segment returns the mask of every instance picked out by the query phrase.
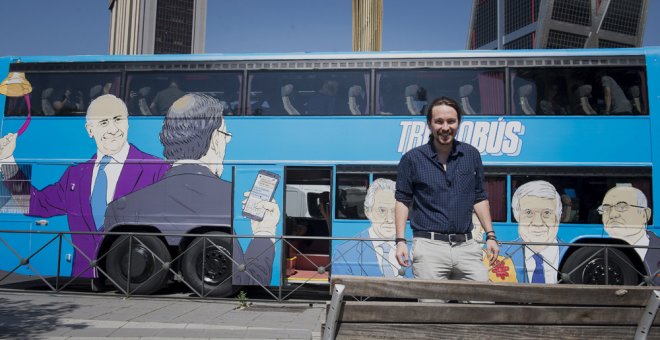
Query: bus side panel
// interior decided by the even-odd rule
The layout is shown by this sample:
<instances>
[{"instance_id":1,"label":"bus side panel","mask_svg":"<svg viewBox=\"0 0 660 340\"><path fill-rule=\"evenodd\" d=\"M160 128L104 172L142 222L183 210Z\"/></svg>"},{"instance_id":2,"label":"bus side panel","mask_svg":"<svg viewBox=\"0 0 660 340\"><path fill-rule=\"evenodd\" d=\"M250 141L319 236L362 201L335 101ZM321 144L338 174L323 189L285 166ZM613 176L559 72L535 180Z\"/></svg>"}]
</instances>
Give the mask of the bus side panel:
<instances>
[{"instance_id":1,"label":"bus side panel","mask_svg":"<svg viewBox=\"0 0 660 340\"><path fill-rule=\"evenodd\" d=\"M59 255L59 274L67 277L70 273L73 254L70 235L62 234L62 240L58 239L58 232L69 232L68 223L66 216L55 216L46 218L37 216L33 217L28 215L31 197L29 191L31 186L41 189L52 176L59 176L66 170L66 165L42 164L35 163L31 164L22 163L20 166L23 173L27 175L23 181L4 180L4 185L22 187L26 195L13 195L3 191L3 201L0 210L0 229L25 231L25 233L5 233L3 239L9 244L4 247L0 246L0 252L8 262L2 264L3 270L13 269L12 259L18 258L9 247L19 253L22 258L29 258L29 265L23 265L17 272L22 274L52 276L58 274L58 253ZM5 250L10 253L4 254Z\"/></svg>"},{"instance_id":2,"label":"bus side panel","mask_svg":"<svg viewBox=\"0 0 660 340\"><path fill-rule=\"evenodd\" d=\"M262 238L251 238L252 235L269 236L282 236L282 223L284 216L283 210L284 172L282 167L265 165L259 166L246 165L236 167L234 179L233 210L233 227L235 235L248 237L238 239L238 243L234 242L233 257L238 264L245 264L247 272L234 271L233 281L234 285L250 285L279 286L281 281L281 243L274 239ZM243 194L253 191L253 196L260 192L261 194L270 195L268 185L275 184L272 200L265 205L257 204L266 208L261 221L244 216L243 207L245 203L251 204L253 198L247 197ZM250 272L251 277L245 273ZM236 249L238 244L241 249Z\"/></svg>"},{"instance_id":3,"label":"bus side panel","mask_svg":"<svg viewBox=\"0 0 660 340\"><path fill-rule=\"evenodd\" d=\"M18 233L0 233L0 260L0 272L9 271L16 269L15 273L20 274L29 275L33 272L26 266L19 266L21 260L29 257L31 253L30 240L30 236L27 232L31 231L32 224L28 221L18 219L14 220L5 219L0 224L0 229L26 231L26 234Z\"/></svg>"}]
</instances>

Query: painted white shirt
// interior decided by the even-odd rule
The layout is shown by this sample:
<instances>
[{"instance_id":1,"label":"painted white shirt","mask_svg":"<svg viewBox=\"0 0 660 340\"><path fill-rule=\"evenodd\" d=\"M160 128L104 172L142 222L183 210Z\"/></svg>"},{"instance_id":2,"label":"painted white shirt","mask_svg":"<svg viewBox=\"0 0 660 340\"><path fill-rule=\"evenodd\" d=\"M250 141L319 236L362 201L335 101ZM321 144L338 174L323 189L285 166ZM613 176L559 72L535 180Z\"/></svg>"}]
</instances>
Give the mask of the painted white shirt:
<instances>
[{"instance_id":1,"label":"painted white shirt","mask_svg":"<svg viewBox=\"0 0 660 340\"><path fill-rule=\"evenodd\" d=\"M106 165L105 170L107 178L107 203L113 201L115 191L123 166L126 161L130 148L129 143L125 143L121 150L116 154L109 156L113 159ZM94 185L99 169L101 160L105 155L97 150L96 159L91 184L90 196L91 198L91 193L94 189Z\"/></svg>"},{"instance_id":2,"label":"painted white shirt","mask_svg":"<svg viewBox=\"0 0 660 340\"><path fill-rule=\"evenodd\" d=\"M395 245L393 241L372 241L372 245L376 252L376 256L378 263L379 268L383 268L383 250L380 246L384 243L389 243L391 247L388 256L388 261L386 261L385 265L390 265L393 269L396 274L395 276L399 277L398 273L399 267L400 267L396 258L396 249ZM373 228L368 228L369 238L383 238L376 234L373 230Z\"/></svg>"},{"instance_id":3,"label":"painted white shirt","mask_svg":"<svg viewBox=\"0 0 660 340\"><path fill-rule=\"evenodd\" d=\"M639 246L648 247L650 243L650 241L647 233L646 235L646 231L643 236L639 238L637 242L635 242L634 246ZM648 250L648 248L635 248L635 250L638 254L639 255L641 260L645 260L644 259Z\"/></svg>"},{"instance_id":4,"label":"painted white shirt","mask_svg":"<svg viewBox=\"0 0 660 340\"><path fill-rule=\"evenodd\" d=\"M557 283L557 269L559 266L559 246L548 246L539 253L543 258L543 260L545 283ZM533 274L536 267L536 262L532 255L536 254L525 246L524 251L526 268L527 270L528 282L532 281ZM557 243L556 239L548 243Z\"/></svg>"}]
</instances>

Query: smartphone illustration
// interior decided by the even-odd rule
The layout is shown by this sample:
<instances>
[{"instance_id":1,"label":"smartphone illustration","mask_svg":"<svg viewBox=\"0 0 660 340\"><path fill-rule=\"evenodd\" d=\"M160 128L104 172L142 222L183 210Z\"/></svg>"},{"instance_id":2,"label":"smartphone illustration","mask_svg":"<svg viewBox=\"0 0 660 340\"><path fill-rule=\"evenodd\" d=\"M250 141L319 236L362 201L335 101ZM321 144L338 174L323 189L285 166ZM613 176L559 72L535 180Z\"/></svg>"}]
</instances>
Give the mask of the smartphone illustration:
<instances>
[{"instance_id":1,"label":"smartphone illustration","mask_svg":"<svg viewBox=\"0 0 660 340\"><path fill-rule=\"evenodd\" d=\"M260 170L253 185L242 212L242 216L257 221L262 221L265 213L265 209L256 207L256 203L260 201L270 201L273 197L276 189L280 180L280 175L266 170Z\"/></svg>"}]
</instances>

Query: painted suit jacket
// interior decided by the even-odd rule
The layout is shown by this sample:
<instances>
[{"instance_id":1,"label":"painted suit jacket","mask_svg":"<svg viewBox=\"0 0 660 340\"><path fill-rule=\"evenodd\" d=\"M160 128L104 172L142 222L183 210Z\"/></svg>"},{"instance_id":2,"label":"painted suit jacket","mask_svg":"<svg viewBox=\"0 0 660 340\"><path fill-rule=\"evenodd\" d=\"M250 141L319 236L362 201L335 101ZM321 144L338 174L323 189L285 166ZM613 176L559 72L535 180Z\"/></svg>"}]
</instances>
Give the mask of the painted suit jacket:
<instances>
[{"instance_id":1,"label":"painted suit jacket","mask_svg":"<svg viewBox=\"0 0 660 340\"><path fill-rule=\"evenodd\" d=\"M660 285L660 239L655 233L651 231L646 231L649 238L649 247L645 256L644 259L645 266L647 267L648 274L652 276L652 280L656 285Z\"/></svg>"},{"instance_id":2,"label":"painted suit jacket","mask_svg":"<svg viewBox=\"0 0 660 340\"><path fill-rule=\"evenodd\" d=\"M335 247L333 257L332 274L364 276L384 276L378 261L376 252L371 241L366 241L348 240ZM370 239L369 229L365 229L354 237L362 239ZM411 270L406 270L405 277L411 277ZM395 247L390 251L395 251Z\"/></svg>"},{"instance_id":3,"label":"painted suit jacket","mask_svg":"<svg viewBox=\"0 0 660 340\"><path fill-rule=\"evenodd\" d=\"M92 186L92 180L96 157L95 154L89 161L68 167L58 182L47 186L40 190L34 187L30 188L30 204L28 216L34 216L46 218L66 214L70 231L75 232L96 232L97 230L92 213L90 201ZM120 173L114 194L115 200L158 181L171 166L158 158L141 151L131 144L128 155ZM96 250L102 239L101 235L72 234L71 238L74 246L74 256L71 276L91 277L95 274L89 267L89 259L95 259Z\"/></svg>"},{"instance_id":4,"label":"painted suit jacket","mask_svg":"<svg viewBox=\"0 0 660 340\"><path fill-rule=\"evenodd\" d=\"M109 231L117 224L146 224L155 226L164 233L185 233L194 228L201 226L232 226L231 213L232 183L220 179L205 166L194 164L182 164L171 168L159 182L110 203L106 211L104 226ZM232 281L236 285L270 285L275 251L274 242L267 238L253 238L244 252L237 238L233 238L233 255L234 260ZM170 245L177 245L181 237L165 237ZM238 270L239 264L246 264L244 273Z\"/></svg>"},{"instance_id":5,"label":"painted suit jacket","mask_svg":"<svg viewBox=\"0 0 660 340\"><path fill-rule=\"evenodd\" d=\"M529 249L525 249L525 246L521 245L507 245L502 247L500 254L506 257L510 257L515 266L517 279L519 283L530 283L527 266L525 260L525 251L532 251ZM558 254L560 263L568 247L566 246L558 246L559 250ZM544 270L555 270L559 273L559 268L554 269L551 265L544 260L543 264L544 266ZM525 242L520 238L519 238L511 242ZM565 243L561 240L557 239L557 243ZM546 282L549 283L557 283L555 282Z\"/></svg>"}]
</instances>

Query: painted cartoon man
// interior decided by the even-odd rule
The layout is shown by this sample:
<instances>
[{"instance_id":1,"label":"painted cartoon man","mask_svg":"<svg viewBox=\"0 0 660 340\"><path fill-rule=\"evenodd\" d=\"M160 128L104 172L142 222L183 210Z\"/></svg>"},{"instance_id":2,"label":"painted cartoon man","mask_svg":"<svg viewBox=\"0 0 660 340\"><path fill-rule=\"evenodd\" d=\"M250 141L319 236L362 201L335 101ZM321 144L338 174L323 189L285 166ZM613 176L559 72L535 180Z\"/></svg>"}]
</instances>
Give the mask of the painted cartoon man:
<instances>
[{"instance_id":1,"label":"painted cartoon man","mask_svg":"<svg viewBox=\"0 0 660 340\"><path fill-rule=\"evenodd\" d=\"M526 183L520 186L515 192L512 198L512 207L514 217L518 224L519 239L515 242L527 242L546 243L541 245L511 246L504 249L505 256L511 257L517 268L517 277L519 282L534 283L556 283L560 259L567 248L548 244L560 243L557 237L562 210L562 204L560 196L553 185L545 181L538 180Z\"/></svg>"},{"instance_id":2,"label":"painted cartoon man","mask_svg":"<svg viewBox=\"0 0 660 340\"><path fill-rule=\"evenodd\" d=\"M86 162L68 167L58 182L41 189L30 187L29 216L48 217L66 215L70 230L74 232L94 232L102 230L103 217L108 203L158 181L170 167L158 158L143 152L128 142L128 112L124 102L111 94L100 96L90 103L87 113L85 127L90 138L94 139L98 151ZM102 235L71 234L74 250L72 276L93 277L94 273L90 268L89 261L95 258L95 252ZM7 180L24 177L16 165L13 155L17 145L17 134L8 134L0 140L0 159L3 178Z\"/></svg>"},{"instance_id":3,"label":"painted cartoon man","mask_svg":"<svg viewBox=\"0 0 660 340\"><path fill-rule=\"evenodd\" d=\"M650 219L652 210L648 207L647 199L642 191L629 185L619 184L609 190L604 197L602 205L598 206L598 211L601 215L604 228L610 237L623 240L631 245L651 248L635 248L635 250L643 260L651 277L657 277L657 274L660 269L660 249L653 249L660 247L660 239L653 232L647 231L647 224Z\"/></svg>"},{"instance_id":4,"label":"painted cartoon man","mask_svg":"<svg viewBox=\"0 0 660 340\"><path fill-rule=\"evenodd\" d=\"M370 227L364 230L354 237L365 239L387 239L391 241L376 240L372 241L347 241L336 247L332 269L334 274L378 276L395 277L399 276L400 265L396 259L394 239L395 234L394 215L395 202L394 194L396 185L394 181L383 178L378 178L372 182L368 189L364 204L365 214L371 223Z\"/></svg>"},{"instance_id":5,"label":"painted cartoon man","mask_svg":"<svg viewBox=\"0 0 660 340\"><path fill-rule=\"evenodd\" d=\"M113 226L124 224L144 224L157 226L160 231L173 233L181 232L182 226L232 226L231 215L232 183L220 179L224 169L223 163L227 146L232 137L223 115L223 107L215 98L201 94L187 94L174 102L166 115L160 135L160 140L164 147L164 155L173 165L160 181L111 203L107 208L104 227L111 231ZM234 284L241 285L270 284L275 250L273 244L276 239L264 238L254 238L249 244L244 253L237 239L233 241L234 277ZM280 217L280 209L276 202L258 201L256 207L266 210L262 221L251 221L253 235L274 236ZM236 268L237 264L246 264L245 271L240 271Z\"/></svg>"},{"instance_id":6,"label":"painted cartoon man","mask_svg":"<svg viewBox=\"0 0 660 340\"><path fill-rule=\"evenodd\" d=\"M483 251L483 263L488 269L488 277L490 282L518 282L516 276L515 267L511 258L499 255L496 262L492 265L491 265L485 249ZM473 239L483 241L485 232L476 214L473 211L472 218L473 227L472 231Z\"/></svg>"}]
</instances>

